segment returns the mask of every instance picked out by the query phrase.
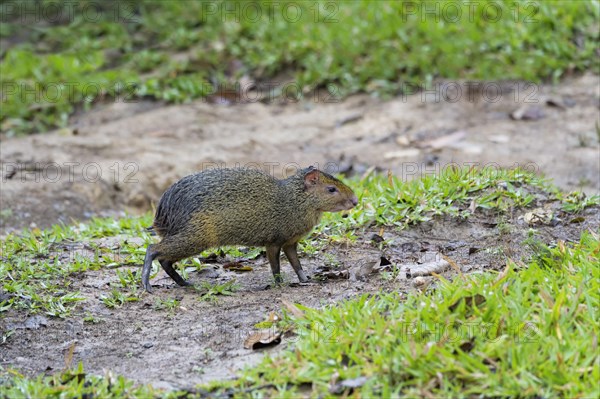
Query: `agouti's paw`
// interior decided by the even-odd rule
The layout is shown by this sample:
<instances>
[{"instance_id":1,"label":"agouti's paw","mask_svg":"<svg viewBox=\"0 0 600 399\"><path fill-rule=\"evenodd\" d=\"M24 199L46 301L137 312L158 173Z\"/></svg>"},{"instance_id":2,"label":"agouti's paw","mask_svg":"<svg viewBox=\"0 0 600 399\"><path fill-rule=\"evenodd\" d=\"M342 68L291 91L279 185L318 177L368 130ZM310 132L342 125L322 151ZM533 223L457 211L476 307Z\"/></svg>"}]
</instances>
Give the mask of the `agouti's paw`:
<instances>
[{"instance_id":1,"label":"agouti's paw","mask_svg":"<svg viewBox=\"0 0 600 399\"><path fill-rule=\"evenodd\" d=\"M301 283L305 283L309 281L310 280L310 276L307 276L304 272L303 270L299 270L297 273L299 280Z\"/></svg>"}]
</instances>

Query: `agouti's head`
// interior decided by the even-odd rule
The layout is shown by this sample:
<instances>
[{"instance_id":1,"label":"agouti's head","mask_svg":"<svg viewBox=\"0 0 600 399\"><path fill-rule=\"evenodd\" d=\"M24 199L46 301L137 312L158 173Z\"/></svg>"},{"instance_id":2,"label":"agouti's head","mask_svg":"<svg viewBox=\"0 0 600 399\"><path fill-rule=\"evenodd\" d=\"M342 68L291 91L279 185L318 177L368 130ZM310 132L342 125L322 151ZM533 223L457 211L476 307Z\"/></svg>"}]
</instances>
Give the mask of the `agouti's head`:
<instances>
[{"instance_id":1,"label":"agouti's head","mask_svg":"<svg viewBox=\"0 0 600 399\"><path fill-rule=\"evenodd\" d=\"M327 212L336 212L351 209L358 204L358 198L349 187L336 178L313 167L302 170L304 178L305 191L313 196L316 200L320 211Z\"/></svg>"}]
</instances>

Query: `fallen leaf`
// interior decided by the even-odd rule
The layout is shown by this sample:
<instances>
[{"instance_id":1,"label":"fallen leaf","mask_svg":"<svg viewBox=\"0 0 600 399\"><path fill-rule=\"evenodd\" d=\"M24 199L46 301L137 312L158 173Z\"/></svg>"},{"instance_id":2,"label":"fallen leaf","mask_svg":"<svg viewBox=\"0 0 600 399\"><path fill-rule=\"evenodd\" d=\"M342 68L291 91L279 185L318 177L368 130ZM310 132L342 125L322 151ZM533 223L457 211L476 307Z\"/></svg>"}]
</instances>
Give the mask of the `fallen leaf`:
<instances>
[{"instance_id":1,"label":"fallen leaf","mask_svg":"<svg viewBox=\"0 0 600 399\"><path fill-rule=\"evenodd\" d=\"M252 267L245 265L244 265L240 262L230 262L223 265L223 269L233 271L239 271L243 272L248 271L253 271Z\"/></svg>"},{"instance_id":2,"label":"fallen leaf","mask_svg":"<svg viewBox=\"0 0 600 399\"><path fill-rule=\"evenodd\" d=\"M524 213L523 219L529 226L543 224L548 225L552 224L552 221L554 217L553 213L551 210L543 208L536 208L530 212Z\"/></svg>"},{"instance_id":3,"label":"fallen leaf","mask_svg":"<svg viewBox=\"0 0 600 399\"><path fill-rule=\"evenodd\" d=\"M314 276L317 277L324 279L348 279L350 276L349 270L346 269L342 270L332 270L321 268L314 273Z\"/></svg>"},{"instance_id":4,"label":"fallen leaf","mask_svg":"<svg viewBox=\"0 0 600 399\"><path fill-rule=\"evenodd\" d=\"M282 332L271 329L257 331L252 334L245 340L244 345L244 349L252 349L254 350L262 348L279 344L281 342L281 338Z\"/></svg>"}]
</instances>

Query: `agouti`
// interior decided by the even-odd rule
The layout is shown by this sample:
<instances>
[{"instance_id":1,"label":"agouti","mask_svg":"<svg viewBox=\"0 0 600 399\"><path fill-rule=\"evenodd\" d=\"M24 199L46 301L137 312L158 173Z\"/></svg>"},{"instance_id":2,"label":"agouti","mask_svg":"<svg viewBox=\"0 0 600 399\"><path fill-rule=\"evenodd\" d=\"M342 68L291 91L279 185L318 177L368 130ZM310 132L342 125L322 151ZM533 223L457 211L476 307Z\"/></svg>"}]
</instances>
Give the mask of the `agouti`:
<instances>
[{"instance_id":1,"label":"agouti","mask_svg":"<svg viewBox=\"0 0 600 399\"><path fill-rule=\"evenodd\" d=\"M246 169L211 169L185 177L172 185L162 196L157 207L153 228L162 239L159 243L148 245L142 272L142 285L146 291L151 292L149 281L153 260L157 258L164 271L180 286L190 285L172 267L173 263L213 247L229 245L264 246L276 282L281 282L279 257L282 249L302 283L308 280L301 266L297 253L297 242L318 223L323 212L335 212L350 209L357 205L358 199L349 187L334 177L315 168L309 167L288 178L280 180L256 170Z\"/></svg>"}]
</instances>

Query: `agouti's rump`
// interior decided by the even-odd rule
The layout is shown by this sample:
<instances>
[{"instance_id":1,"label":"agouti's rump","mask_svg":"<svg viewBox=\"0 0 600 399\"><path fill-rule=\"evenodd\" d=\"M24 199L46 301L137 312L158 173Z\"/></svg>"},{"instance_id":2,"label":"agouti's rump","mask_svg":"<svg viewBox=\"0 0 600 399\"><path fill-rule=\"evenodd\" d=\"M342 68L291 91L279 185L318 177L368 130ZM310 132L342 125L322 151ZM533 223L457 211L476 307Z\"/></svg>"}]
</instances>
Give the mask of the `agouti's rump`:
<instances>
[{"instance_id":1,"label":"agouti's rump","mask_svg":"<svg viewBox=\"0 0 600 399\"><path fill-rule=\"evenodd\" d=\"M350 209L356 205L358 200L350 188L334 177L311 167L300 171L287 179L279 180L256 170L238 169L212 169L185 177L171 186L162 196L157 208L153 227L162 238L160 242L148 247L142 275L142 285L150 292L149 279L152 261L157 259L168 274L180 285L188 285L171 266L174 262L195 255L208 248L227 245L265 246L273 273L277 281L281 281L279 263L279 253L282 248L301 281L307 280L298 260L296 249L298 241L309 232L319 222L322 212L332 212Z\"/></svg>"}]
</instances>

